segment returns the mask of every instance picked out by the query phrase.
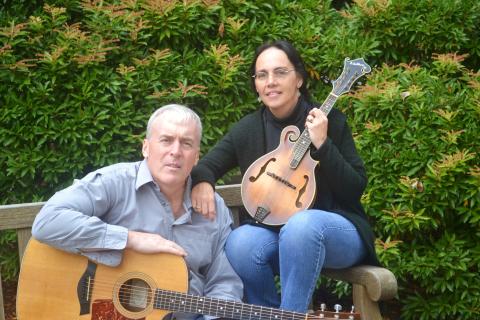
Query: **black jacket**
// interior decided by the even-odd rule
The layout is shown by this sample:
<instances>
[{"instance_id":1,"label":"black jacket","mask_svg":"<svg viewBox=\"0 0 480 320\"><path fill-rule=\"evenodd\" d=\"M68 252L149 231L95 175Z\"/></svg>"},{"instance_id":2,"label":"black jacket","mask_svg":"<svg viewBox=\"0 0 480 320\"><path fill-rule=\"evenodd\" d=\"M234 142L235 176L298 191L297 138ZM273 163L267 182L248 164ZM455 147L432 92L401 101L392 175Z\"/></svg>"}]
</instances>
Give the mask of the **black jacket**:
<instances>
[{"instance_id":1,"label":"black jacket","mask_svg":"<svg viewBox=\"0 0 480 320\"><path fill-rule=\"evenodd\" d=\"M379 265L374 248L374 235L360 201L367 183L367 178L364 165L356 150L352 134L344 114L337 109L333 108L328 115L328 137L325 143L318 149L312 148L311 155L313 159L319 161L315 171L317 186L317 197L313 208L335 212L350 220L357 228L368 250L368 255L363 263L374 265ZM217 180L230 170L239 166L242 176L252 163L266 153L265 128L263 118L264 107L246 116L232 126L230 130L199 162L192 172L193 185L205 181L214 186ZM303 99L298 103L307 103ZM301 132L305 128L299 128Z\"/></svg>"}]
</instances>

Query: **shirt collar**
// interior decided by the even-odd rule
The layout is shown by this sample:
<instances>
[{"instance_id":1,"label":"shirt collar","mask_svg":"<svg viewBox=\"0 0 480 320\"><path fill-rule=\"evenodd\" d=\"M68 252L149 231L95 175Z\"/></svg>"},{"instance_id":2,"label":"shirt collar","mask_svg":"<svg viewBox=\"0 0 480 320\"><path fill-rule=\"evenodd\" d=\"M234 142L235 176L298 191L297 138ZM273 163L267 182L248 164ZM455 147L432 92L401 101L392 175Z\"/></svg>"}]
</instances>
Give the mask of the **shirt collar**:
<instances>
[{"instance_id":1,"label":"shirt collar","mask_svg":"<svg viewBox=\"0 0 480 320\"><path fill-rule=\"evenodd\" d=\"M154 181L147 164L146 159L144 159L144 160L140 162L140 165L138 171L136 180L135 189L137 190L142 186L150 182L154 183Z\"/></svg>"},{"instance_id":2,"label":"shirt collar","mask_svg":"<svg viewBox=\"0 0 480 320\"><path fill-rule=\"evenodd\" d=\"M147 164L146 159L140 162L138 171L135 188L137 190L144 185L150 183L155 183ZM185 212L188 216L187 221L191 221L191 214L194 210L191 200L191 196L192 180L190 175L187 179L185 191L183 198L183 204Z\"/></svg>"}]
</instances>

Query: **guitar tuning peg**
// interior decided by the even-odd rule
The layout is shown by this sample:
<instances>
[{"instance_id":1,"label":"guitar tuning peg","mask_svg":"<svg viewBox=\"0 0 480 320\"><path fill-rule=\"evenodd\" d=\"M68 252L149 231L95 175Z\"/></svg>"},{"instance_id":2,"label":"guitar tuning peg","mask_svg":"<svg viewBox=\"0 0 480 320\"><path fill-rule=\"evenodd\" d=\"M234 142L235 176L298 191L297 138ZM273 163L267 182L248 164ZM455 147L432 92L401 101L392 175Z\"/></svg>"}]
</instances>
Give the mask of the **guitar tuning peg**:
<instances>
[{"instance_id":1,"label":"guitar tuning peg","mask_svg":"<svg viewBox=\"0 0 480 320\"><path fill-rule=\"evenodd\" d=\"M342 306L339 304L335 304L334 307L335 312L338 313L342 310Z\"/></svg>"},{"instance_id":2,"label":"guitar tuning peg","mask_svg":"<svg viewBox=\"0 0 480 320\"><path fill-rule=\"evenodd\" d=\"M342 311L342 306L339 304L335 304L334 307L335 313L334 318L336 319L340 319L339 317L339 313L341 309Z\"/></svg>"},{"instance_id":3,"label":"guitar tuning peg","mask_svg":"<svg viewBox=\"0 0 480 320\"><path fill-rule=\"evenodd\" d=\"M320 309L322 312L325 311L326 307L326 304L325 303L321 303L320 308Z\"/></svg>"},{"instance_id":4,"label":"guitar tuning peg","mask_svg":"<svg viewBox=\"0 0 480 320\"><path fill-rule=\"evenodd\" d=\"M355 308L354 305L352 305L350 313L351 315L350 314L348 318L349 320L353 320L355 319L354 315L353 315L355 311L354 312Z\"/></svg>"}]
</instances>

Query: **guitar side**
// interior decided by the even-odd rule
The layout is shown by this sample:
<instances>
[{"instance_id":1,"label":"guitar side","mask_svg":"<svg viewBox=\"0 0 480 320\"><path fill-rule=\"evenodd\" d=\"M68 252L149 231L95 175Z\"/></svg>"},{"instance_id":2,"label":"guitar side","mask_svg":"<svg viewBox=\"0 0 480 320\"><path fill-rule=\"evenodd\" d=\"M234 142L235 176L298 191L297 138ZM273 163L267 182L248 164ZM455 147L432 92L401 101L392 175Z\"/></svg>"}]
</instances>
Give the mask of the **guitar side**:
<instances>
[{"instance_id":1,"label":"guitar side","mask_svg":"<svg viewBox=\"0 0 480 320\"><path fill-rule=\"evenodd\" d=\"M95 273L96 282L91 285L89 311L81 316L79 297L77 291L78 281L84 273L88 264L88 259L84 256L68 253L43 244L32 238L29 242L22 261L17 292L17 319L22 320L36 319L41 320L92 319L92 305L97 301L112 301L116 308L123 308L114 298L115 287L122 279L123 275L134 276L152 283L152 287L160 287L170 290L181 292L187 292L188 286L188 272L182 257L165 254L143 255L126 249L120 266L114 268L98 264ZM122 314L130 315L127 319L160 319L171 311L149 308L142 312L129 312L123 309Z\"/></svg>"}]
</instances>

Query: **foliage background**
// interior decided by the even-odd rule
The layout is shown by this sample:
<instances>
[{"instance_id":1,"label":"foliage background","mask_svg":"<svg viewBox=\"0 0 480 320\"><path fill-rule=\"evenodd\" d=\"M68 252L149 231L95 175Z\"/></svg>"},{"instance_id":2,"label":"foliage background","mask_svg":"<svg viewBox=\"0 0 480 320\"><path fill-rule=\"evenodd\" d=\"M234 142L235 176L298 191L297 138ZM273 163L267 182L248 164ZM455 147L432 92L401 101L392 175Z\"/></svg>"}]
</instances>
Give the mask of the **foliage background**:
<instances>
[{"instance_id":1,"label":"foliage background","mask_svg":"<svg viewBox=\"0 0 480 320\"><path fill-rule=\"evenodd\" d=\"M377 250L382 262L396 274L400 287L398 299L384 305L383 315L394 319L398 308L402 319L474 319L480 316L480 280L478 276L480 261L480 170L478 133L480 124L480 3L476 0L453 1L401 0L313 1L186 0L63 1L2 1L0 13L0 137L0 200L3 204L42 201L93 169L112 163L140 160L140 146L147 117L160 105L176 101L189 105L201 115L204 125L202 151L206 152L239 117L259 107L249 85L248 67L256 47L268 39L290 39L302 53L311 77L310 90L320 103L332 89L329 81L340 75L345 57L363 57L373 68L372 73L351 93L340 98L336 105L347 114L369 174L369 185L363 201L377 233ZM0 237L0 262L4 278L15 278L19 270L13 232L1 232ZM349 291L345 284L336 283L336 292L341 295Z\"/></svg>"}]
</instances>

